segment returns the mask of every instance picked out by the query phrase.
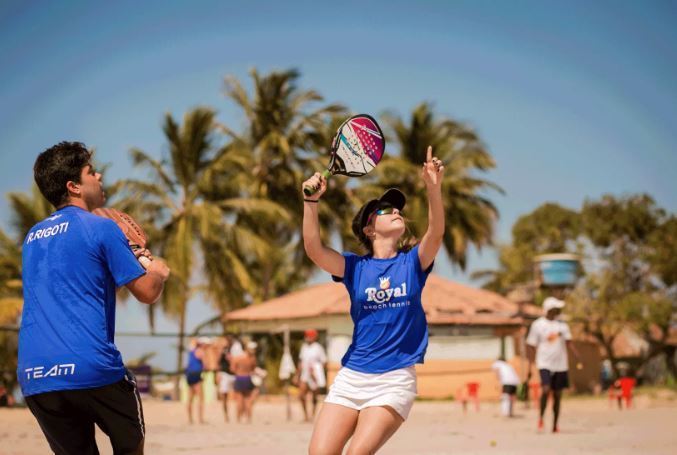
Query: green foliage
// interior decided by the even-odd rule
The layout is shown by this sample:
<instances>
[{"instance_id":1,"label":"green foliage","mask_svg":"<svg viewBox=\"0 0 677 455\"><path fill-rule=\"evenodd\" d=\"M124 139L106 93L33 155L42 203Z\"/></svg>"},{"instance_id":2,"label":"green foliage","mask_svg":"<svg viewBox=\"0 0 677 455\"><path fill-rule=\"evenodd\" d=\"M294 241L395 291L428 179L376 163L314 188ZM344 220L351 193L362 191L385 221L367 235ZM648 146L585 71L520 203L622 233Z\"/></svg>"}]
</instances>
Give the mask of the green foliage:
<instances>
[{"instance_id":1,"label":"green foliage","mask_svg":"<svg viewBox=\"0 0 677 455\"><path fill-rule=\"evenodd\" d=\"M547 253L568 251L570 242L578 237L581 229L579 215L574 211L553 203L545 203L529 214L518 218L512 229L513 244L530 252L534 255Z\"/></svg>"},{"instance_id":2,"label":"green foliage","mask_svg":"<svg viewBox=\"0 0 677 455\"><path fill-rule=\"evenodd\" d=\"M446 164L443 187L446 227L443 245L452 262L464 269L467 262L466 251L471 244L479 249L492 243L493 230L498 214L496 207L486 196L486 191L503 191L495 184L476 175L495 168L495 162L477 134L470 128L449 118L437 118L430 103L420 103L406 121L390 112L382 117L390 132L389 139L394 141L398 154L388 152L374 172L366 179L368 183L357 190L359 203L378 196L387 188L397 187L408 197L405 213L412 236L419 238L424 234L428 220L427 196L420 175L421 166L425 159L426 147L431 144L434 154Z\"/></svg>"},{"instance_id":3,"label":"green foliage","mask_svg":"<svg viewBox=\"0 0 677 455\"><path fill-rule=\"evenodd\" d=\"M315 90L301 90L298 86L299 73L295 70L275 71L263 76L253 69L250 73L253 85L250 93L236 78L228 77L225 81L226 96L242 110L246 120L244 131L239 133L224 125L220 127L229 137L232 146L241 149L248 159L244 171L249 178L247 184L241 187L242 196L252 199L272 202L285 210L284 216L269 216L263 219L261 213L239 213L236 222L266 241L265 247L248 256L246 263L255 284L249 288L251 300L257 302L288 292L306 281L313 270L313 266L304 253L299 228L302 218L302 205L299 201L301 184L309 175L311 169L321 169L327 162L326 149L345 110L342 106L334 104L323 105L323 99ZM344 190L344 180L332 179L331 190L328 194L328 204L340 212L348 206ZM323 208L320 215L325 239L334 231L342 229L341 217Z\"/></svg>"},{"instance_id":4,"label":"green foliage","mask_svg":"<svg viewBox=\"0 0 677 455\"><path fill-rule=\"evenodd\" d=\"M627 197L618 198L611 195L605 195L598 201L586 200L581 211L582 224L585 234L593 244L599 247L611 247L615 242L622 241L644 244L661 223L665 215L665 211L657 206L652 198L644 193Z\"/></svg>"},{"instance_id":5,"label":"green foliage","mask_svg":"<svg viewBox=\"0 0 677 455\"><path fill-rule=\"evenodd\" d=\"M597 201L586 201L581 212L583 232L594 248L595 255L603 264L600 270L590 275L576 290L572 296L572 309L587 333L591 334L605 347L610 358L614 360L613 342L624 326L630 328L642 336L649 346L649 351L642 361L646 362L658 355L665 354L670 370L675 372L674 356L670 354L672 348L667 343L670 332L672 318L677 307L676 294L671 288L674 284L674 238L670 238L670 233L674 234L674 216L667 218L664 210L656 205L653 199L647 195L641 194L618 198L607 194Z\"/></svg>"},{"instance_id":6,"label":"green foliage","mask_svg":"<svg viewBox=\"0 0 677 455\"><path fill-rule=\"evenodd\" d=\"M470 276L474 279L482 279L486 280L483 287L500 293L507 293L516 286L528 283L533 279L533 260L536 255L550 253L579 252L580 246L577 242L581 229L580 217L577 212L554 203L545 203L530 213L519 217L512 228L513 240L511 244L500 246L498 259L499 265L498 269L476 271Z\"/></svg>"},{"instance_id":7,"label":"green foliage","mask_svg":"<svg viewBox=\"0 0 677 455\"><path fill-rule=\"evenodd\" d=\"M23 306L23 295L21 253L21 246L26 235L31 227L48 216L52 210L51 206L42 196L34 184L30 193L20 193L12 192L7 195L10 203L11 213L11 222L16 235L12 236L0 229L0 325L16 326ZM4 375L4 381L11 391L16 382L16 376L13 372L17 369L17 333L12 331L0 331L0 371L11 372Z\"/></svg>"},{"instance_id":8,"label":"green foliage","mask_svg":"<svg viewBox=\"0 0 677 455\"><path fill-rule=\"evenodd\" d=\"M579 212L551 203L544 204L532 212L519 218L513 227L513 239L510 245L501 246L499 250L499 269L474 272L473 277L486 280L484 287L504 294L516 286L532 282L533 259L536 255L547 253L574 252L594 259L592 268L567 297L567 312L585 333L595 338L605 349L610 358L614 361L613 342L624 328L631 328L645 339L650 347L645 361L664 353L674 374L674 359L666 342L677 305L675 287L677 275L676 247L677 221L674 215L669 216L646 193L621 197L606 194L598 200L586 200ZM536 292L535 301L541 300L543 293Z\"/></svg>"},{"instance_id":9,"label":"green foliage","mask_svg":"<svg viewBox=\"0 0 677 455\"><path fill-rule=\"evenodd\" d=\"M667 287L671 287L677 284L677 218L673 215L655 229L649 236L647 245L646 260L651 266L653 271L662 281Z\"/></svg>"}]
</instances>

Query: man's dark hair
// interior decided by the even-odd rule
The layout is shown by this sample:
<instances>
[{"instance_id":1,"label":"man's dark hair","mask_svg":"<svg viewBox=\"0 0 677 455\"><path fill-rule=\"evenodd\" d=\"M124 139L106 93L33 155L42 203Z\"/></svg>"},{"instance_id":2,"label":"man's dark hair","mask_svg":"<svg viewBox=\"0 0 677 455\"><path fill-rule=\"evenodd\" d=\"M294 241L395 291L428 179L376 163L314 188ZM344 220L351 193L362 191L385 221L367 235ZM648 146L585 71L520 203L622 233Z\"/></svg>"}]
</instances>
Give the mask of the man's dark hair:
<instances>
[{"instance_id":1,"label":"man's dark hair","mask_svg":"<svg viewBox=\"0 0 677 455\"><path fill-rule=\"evenodd\" d=\"M43 196L56 208L68 202L68 191L66 185L69 180L80 184L81 171L86 165L90 164L91 154L82 143L62 141L41 153L36 160L34 166L34 179Z\"/></svg>"}]
</instances>

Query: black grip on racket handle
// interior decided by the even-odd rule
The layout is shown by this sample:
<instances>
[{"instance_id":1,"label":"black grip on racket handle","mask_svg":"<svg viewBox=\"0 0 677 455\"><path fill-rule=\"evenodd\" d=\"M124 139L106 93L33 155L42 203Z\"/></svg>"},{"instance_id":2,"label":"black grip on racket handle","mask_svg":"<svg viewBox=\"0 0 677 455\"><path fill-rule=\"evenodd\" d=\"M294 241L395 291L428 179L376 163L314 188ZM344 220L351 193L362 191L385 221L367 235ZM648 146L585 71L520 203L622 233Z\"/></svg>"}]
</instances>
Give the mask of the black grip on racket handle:
<instances>
[{"instance_id":1,"label":"black grip on racket handle","mask_svg":"<svg viewBox=\"0 0 677 455\"><path fill-rule=\"evenodd\" d=\"M314 194L319 190L319 186L308 186L304 187L303 191L306 196L310 196ZM331 174L332 173L328 170L324 170L321 174L325 179L329 178Z\"/></svg>"}]
</instances>

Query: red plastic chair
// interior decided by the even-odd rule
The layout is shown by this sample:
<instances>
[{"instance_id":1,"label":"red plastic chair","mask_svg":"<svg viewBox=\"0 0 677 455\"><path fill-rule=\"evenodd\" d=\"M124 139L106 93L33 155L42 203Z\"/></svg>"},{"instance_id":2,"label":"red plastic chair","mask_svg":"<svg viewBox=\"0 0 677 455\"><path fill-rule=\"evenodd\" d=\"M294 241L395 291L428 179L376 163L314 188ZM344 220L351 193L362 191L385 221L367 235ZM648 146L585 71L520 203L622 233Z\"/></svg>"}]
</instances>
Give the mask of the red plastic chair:
<instances>
[{"instance_id":1,"label":"red plastic chair","mask_svg":"<svg viewBox=\"0 0 677 455\"><path fill-rule=\"evenodd\" d=\"M469 382L465 384L467 389L469 399L473 401L475 405L476 410L479 411L479 398L478 393L480 385L478 382Z\"/></svg>"}]
</instances>

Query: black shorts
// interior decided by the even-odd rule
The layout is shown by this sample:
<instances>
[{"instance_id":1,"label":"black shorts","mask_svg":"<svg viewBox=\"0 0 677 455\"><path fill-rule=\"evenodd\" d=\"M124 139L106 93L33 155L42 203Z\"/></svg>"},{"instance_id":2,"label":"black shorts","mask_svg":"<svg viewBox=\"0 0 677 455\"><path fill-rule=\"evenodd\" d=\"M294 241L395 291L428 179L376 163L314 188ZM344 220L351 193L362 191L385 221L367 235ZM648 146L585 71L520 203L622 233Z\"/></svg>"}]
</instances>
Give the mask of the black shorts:
<instances>
[{"instance_id":1,"label":"black shorts","mask_svg":"<svg viewBox=\"0 0 677 455\"><path fill-rule=\"evenodd\" d=\"M145 434L145 426L141 401L133 376L128 372L123 379L115 383L97 388L48 392L26 397L26 403L38 422L53 452L58 455L75 454L82 455L99 454L95 438L95 423L110 439L114 454L143 454Z\"/></svg>"},{"instance_id":2,"label":"black shorts","mask_svg":"<svg viewBox=\"0 0 677 455\"><path fill-rule=\"evenodd\" d=\"M551 390L561 390L569 387L568 371L558 372L553 372L549 370L544 369L540 369L539 372L542 386L549 386Z\"/></svg>"},{"instance_id":3,"label":"black shorts","mask_svg":"<svg viewBox=\"0 0 677 455\"><path fill-rule=\"evenodd\" d=\"M503 385L502 388L502 393L508 394L511 395L515 395L517 391L517 386L513 385Z\"/></svg>"},{"instance_id":4,"label":"black shorts","mask_svg":"<svg viewBox=\"0 0 677 455\"><path fill-rule=\"evenodd\" d=\"M185 373L187 384L190 386L200 383L202 380L202 372L186 372L186 375Z\"/></svg>"},{"instance_id":5,"label":"black shorts","mask_svg":"<svg viewBox=\"0 0 677 455\"><path fill-rule=\"evenodd\" d=\"M247 395L253 391L255 387L251 379L251 376L236 376L234 384L234 391Z\"/></svg>"}]
</instances>

